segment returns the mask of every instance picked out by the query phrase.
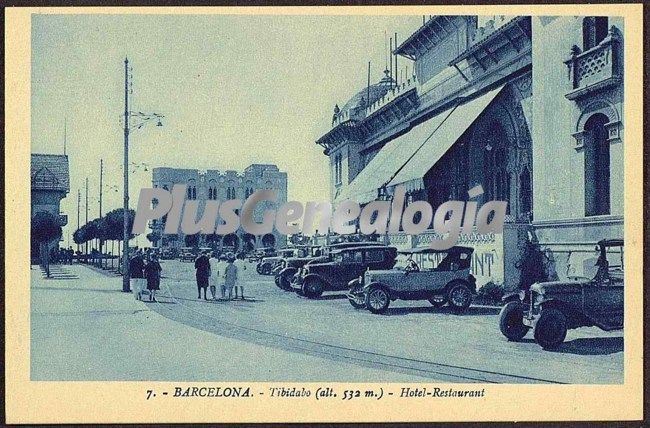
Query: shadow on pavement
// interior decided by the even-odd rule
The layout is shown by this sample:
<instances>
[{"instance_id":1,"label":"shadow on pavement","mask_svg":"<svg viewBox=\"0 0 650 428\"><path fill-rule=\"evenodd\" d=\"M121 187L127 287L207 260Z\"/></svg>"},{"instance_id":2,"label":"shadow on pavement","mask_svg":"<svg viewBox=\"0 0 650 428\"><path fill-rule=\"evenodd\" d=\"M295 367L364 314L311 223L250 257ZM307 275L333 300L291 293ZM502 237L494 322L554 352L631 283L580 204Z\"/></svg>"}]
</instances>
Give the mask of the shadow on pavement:
<instances>
[{"instance_id":1,"label":"shadow on pavement","mask_svg":"<svg viewBox=\"0 0 650 428\"><path fill-rule=\"evenodd\" d=\"M316 299L310 299L313 300L332 300L347 299L347 295L345 294L330 294L326 295L323 295L319 297Z\"/></svg>"},{"instance_id":2,"label":"shadow on pavement","mask_svg":"<svg viewBox=\"0 0 650 428\"><path fill-rule=\"evenodd\" d=\"M482 307L475 307L471 306L466 310L462 312L457 312L452 308L447 306L440 308L435 308L431 306L423 306L421 307L394 307L386 310L385 315L406 315L412 313L424 313L443 314L459 316L473 316L496 315L500 312L498 308Z\"/></svg>"},{"instance_id":3,"label":"shadow on pavement","mask_svg":"<svg viewBox=\"0 0 650 428\"><path fill-rule=\"evenodd\" d=\"M572 340L564 343L559 347L551 352L574 354L581 355L606 355L624 351L624 337L597 337L595 338L581 338Z\"/></svg>"},{"instance_id":4,"label":"shadow on pavement","mask_svg":"<svg viewBox=\"0 0 650 428\"><path fill-rule=\"evenodd\" d=\"M67 291L80 291L89 292L112 293L121 293L124 292L120 289L111 290L109 289L94 289L82 288L68 287L64 288L54 287L44 287L38 286L32 288L40 290Z\"/></svg>"}]
</instances>

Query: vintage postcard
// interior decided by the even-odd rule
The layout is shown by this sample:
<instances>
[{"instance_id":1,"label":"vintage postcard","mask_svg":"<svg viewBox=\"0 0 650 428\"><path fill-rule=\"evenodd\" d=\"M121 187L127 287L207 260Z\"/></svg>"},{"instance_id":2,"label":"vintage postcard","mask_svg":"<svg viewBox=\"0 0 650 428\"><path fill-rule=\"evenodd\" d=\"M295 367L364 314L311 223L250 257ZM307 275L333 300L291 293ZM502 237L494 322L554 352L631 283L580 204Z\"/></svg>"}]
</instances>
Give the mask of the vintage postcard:
<instances>
[{"instance_id":1,"label":"vintage postcard","mask_svg":"<svg viewBox=\"0 0 650 428\"><path fill-rule=\"evenodd\" d=\"M643 34L640 4L549 6L306 7L16 8L6 9L5 183L6 253L6 411L8 423L537 421L641 420L643 400L642 153Z\"/></svg>"}]
</instances>

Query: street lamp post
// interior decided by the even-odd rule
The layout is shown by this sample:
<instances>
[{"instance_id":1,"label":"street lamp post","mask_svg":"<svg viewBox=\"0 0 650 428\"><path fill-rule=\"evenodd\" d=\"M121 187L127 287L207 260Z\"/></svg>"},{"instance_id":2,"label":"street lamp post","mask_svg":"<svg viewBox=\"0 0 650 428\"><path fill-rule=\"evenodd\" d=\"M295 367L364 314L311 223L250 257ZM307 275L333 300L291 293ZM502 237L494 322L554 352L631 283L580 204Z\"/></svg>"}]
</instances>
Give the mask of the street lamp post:
<instances>
[{"instance_id":1,"label":"street lamp post","mask_svg":"<svg viewBox=\"0 0 650 428\"><path fill-rule=\"evenodd\" d=\"M124 196L123 207L124 211L123 228L123 292L130 292L130 277L129 266L128 243L129 234L128 227L128 212L129 200L128 177L128 164L129 128L128 85L128 58L125 58L125 75L124 98L124 104L125 108L124 113L124 165L123 176Z\"/></svg>"},{"instance_id":2,"label":"street lamp post","mask_svg":"<svg viewBox=\"0 0 650 428\"><path fill-rule=\"evenodd\" d=\"M124 203L123 207L124 211L123 228L123 264L123 292L130 292L129 252L129 239L130 235L129 226L129 190L128 186L129 162L128 154L129 142L129 136L131 128L131 118L137 118L138 123L132 124L134 128L139 129L148 121L152 119L157 119L157 126L162 126L161 119L165 116L155 113L148 114L140 112L133 112L129 111L129 73L128 58L125 58L124 65L125 78L124 93L124 165L123 169Z\"/></svg>"}]
</instances>

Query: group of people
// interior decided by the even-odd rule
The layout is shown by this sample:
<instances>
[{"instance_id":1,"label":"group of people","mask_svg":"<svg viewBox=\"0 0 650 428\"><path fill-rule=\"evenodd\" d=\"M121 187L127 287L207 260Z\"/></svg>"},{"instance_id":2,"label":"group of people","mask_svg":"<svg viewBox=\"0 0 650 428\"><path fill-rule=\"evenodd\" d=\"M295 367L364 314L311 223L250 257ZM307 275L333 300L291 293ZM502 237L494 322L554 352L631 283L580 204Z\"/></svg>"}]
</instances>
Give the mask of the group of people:
<instances>
[{"instance_id":1,"label":"group of people","mask_svg":"<svg viewBox=\"0 0 650 428\"><path fill-rule=\"evenodd\" d=\"M231 300L239 298L244 300L244 289L242 284L237 282L238 278L238 266L235 264L236 258L233 254L218 256L215 254L204 250L195 261L196 278L198 293L198 299L201 299L202 292L204 300L208 300L207 289L209 288L211 292L213 301L217 299L217 288L220 288L222 300Z\"/></svg>"},{"instance_id":2,"label":"group of people","mask_svg":"<svg viewBox=\"0 0 650 428\"><path fill-rule=\"evenodd\" d=\"M160 289L160 281L162 268L160 264L158 256L155 252L149 252L145 253L142 249L138 249L129 262L129 270L131 278L136 279L146 279L147 286L147 290L149 290L149 301L157 302L155 296L157 291Z\"/></svg>"}]
</instances>

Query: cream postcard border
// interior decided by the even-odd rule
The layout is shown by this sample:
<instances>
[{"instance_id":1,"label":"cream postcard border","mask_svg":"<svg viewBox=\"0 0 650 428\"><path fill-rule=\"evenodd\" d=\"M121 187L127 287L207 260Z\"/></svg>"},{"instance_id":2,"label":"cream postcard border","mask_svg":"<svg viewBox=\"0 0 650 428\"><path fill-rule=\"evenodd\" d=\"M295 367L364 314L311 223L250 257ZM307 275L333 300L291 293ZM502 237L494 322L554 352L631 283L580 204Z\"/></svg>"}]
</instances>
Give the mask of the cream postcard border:
<instances>
[{"instance_id":1,"label":"cream postcard border","mask_svg":"<svg viewBox=\"0 0 650 428\"><path fill-rule=\"evenodd\" d=\"M643 205L640 188L643 181L643 105L643 10L641 4L553 5L307 7L146 7L5 8L5 202L5 306L5 364L6 386L5 403L7 423L192 422L306 422L473 421L638 420L643 416ZM624 353L624 385L485 385L485 397L481 399L408 400L390 397L379 401L359 403L351 401L281 400L267 396L216 402L214 398L175 399L169 396L146 402L145 391L189 384L185 382L44 382L30 381L30 285L29 248L30 178L31 14L214 14L319 15L430 15L438 14L531 15L600 15L623 16L625 20L625 110L625 215L626 267ZM364 384L327 383L342 389L344 385L364 389ZM282 383L282 385L316 386L321 384L298 384ZM253 383L229 383L229 385L265 385ZM463 384L435 385L462 388Z\"/></svg>"}]
</instances>

